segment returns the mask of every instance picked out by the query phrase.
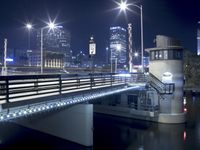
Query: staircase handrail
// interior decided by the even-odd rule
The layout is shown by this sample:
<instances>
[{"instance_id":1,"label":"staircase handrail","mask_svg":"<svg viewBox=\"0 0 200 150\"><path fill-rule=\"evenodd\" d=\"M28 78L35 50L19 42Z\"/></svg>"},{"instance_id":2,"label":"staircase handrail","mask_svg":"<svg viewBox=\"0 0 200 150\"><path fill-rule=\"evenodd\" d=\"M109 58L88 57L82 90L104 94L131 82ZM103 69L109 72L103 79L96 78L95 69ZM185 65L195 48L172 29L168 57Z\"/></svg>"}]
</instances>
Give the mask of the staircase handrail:
<instances>
[{"instance_id":1,"label":"staircase handrail","mask_svg":"<svg viewBox=\"0 0 200 150\"><path fill-rule=\"evenodd\" d=\"M175 89L175 84L173 83L164 83L161 81L155 76L151 73L149 73L149 84L156 90L161 94L173 94Z\"/></svg>"}]
</instances>

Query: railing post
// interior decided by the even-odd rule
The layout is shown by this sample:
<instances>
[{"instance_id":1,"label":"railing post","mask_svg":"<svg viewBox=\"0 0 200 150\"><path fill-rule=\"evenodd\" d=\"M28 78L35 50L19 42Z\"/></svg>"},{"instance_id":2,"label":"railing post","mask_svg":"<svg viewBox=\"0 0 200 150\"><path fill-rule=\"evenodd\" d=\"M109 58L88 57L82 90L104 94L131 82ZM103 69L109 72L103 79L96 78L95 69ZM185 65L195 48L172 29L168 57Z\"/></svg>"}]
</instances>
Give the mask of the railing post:
<instances>
[{"instance_id":1,"label":"railing post","mask_svg":"<svg viewBox=\"0 0 200 150\"><path fill-rule=\"evenodd\" d=\"M93 83L93 74L90 74L90 89L92 89Z\"/></svg>"},{"instance_id":2,"label":"railing post","mask_svg":"<svg viewBox=\"0 0 200 150\"><path fill-rule=\"evenodd\" d=\"M112 74L112 72L110 76L111 80L111 87L112 85L112 76L113 78Z\"/></svg>"},{"instance_id":3,"label":"railing post","mask_svg":"<svg viewBox=\"0 0 200 150\"><path fill-rule=\"evenodd\" d=\"M60 96L62 93L62 82L61 75L59 75L59 92Z\"/></svg>"},{"instance_id":4,"label":"railing post","mask_svg":"<svg viewBox=\"0 0 200 150\"><path fill-rule=\"evenodd\" d=\"M5 87L7 88L5 89L6 91L6 103L9 103L9 81L7 76L6 79L6 84L5 82L6 86Z\"/></svg>"},{"instance_id":5,"label":"railing post","mask_svg":"<svg viewBox=\"0 0 200 150\"><path fill-rule=\"evenodd\" d=\"M80 88L80 78L78 74L76 74L76 78L77 88Z\"/></svg>"},{"instance_id":6,"label":"railing post","mask_svg":"<svg viewBox=\"0 0 200 150\"><path fill-rule=\"evenodd\" d=\"M104 83L104 77L102 73L100 75L101 81L101 85L105 84Z\"/></svg>"},{"instance_id":7,"label":"railing post","mask_svg":"<svg viewBox=\"0 0 200 150\"><path fill-rule=\"evenodd\" d=\"M37 75L36 81L34 83L34 92L35 90L38 94L38 77Z\"/></svg>"},{"instance_id":8,"label":"railing post","mask_svg":"<svg viewBox=\"0 0 200 150\"><path fill-rule=\"evenodd\" d=\"M125 84L127 84L127 76L125 76Z\"/></svg>"}]
</instances>

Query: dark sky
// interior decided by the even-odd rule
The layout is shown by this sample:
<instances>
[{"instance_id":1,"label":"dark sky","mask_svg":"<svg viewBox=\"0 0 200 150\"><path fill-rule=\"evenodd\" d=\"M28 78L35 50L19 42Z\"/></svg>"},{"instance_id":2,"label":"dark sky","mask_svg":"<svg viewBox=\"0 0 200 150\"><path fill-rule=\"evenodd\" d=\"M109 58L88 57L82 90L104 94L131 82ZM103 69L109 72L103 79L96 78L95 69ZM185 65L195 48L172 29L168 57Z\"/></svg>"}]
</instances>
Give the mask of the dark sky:
<instances>
[{"instance_id":1,"label":"dark sky","mask_svg":"<svg viewBox=\"0 0 200 150\"><path fill-rule=\"evenodd\" d=\"M131 8L135 12L128 12L126 18L123 13L118 15L119 10L114 10L117 6L114 0L1 0L0 9L0 16L1 20L0 27L0 47L3 47L3 39L8 37L9 47L12 48L27 48L27 31L22 27L28 20L34 24L35 29L42 27L45 25L44 21L48 21L49 16L52 20L56 17L56 22L62 24L66 29L70 30L72 37L72 50L75 52L81 51L87 52L89 39L90 35L94 35L97 46L97 54L103 57L105 53L105 48L108 43L109 29L110 26L119 25L126 27L128 22L133 23L133 30L134 48L139 49L140 47L140 10L132 6ZM129 0L128 3L136 2L137 5L143 4L144 32L144 47L146 48L154 46L153 41L154 37L158 34L162 34L178 38L182 43L185 48L195 51L196 49L196 37L197 23L200 18L200 0L194 0L186 1L180 0Z\"/></svg>"}]
</instances>

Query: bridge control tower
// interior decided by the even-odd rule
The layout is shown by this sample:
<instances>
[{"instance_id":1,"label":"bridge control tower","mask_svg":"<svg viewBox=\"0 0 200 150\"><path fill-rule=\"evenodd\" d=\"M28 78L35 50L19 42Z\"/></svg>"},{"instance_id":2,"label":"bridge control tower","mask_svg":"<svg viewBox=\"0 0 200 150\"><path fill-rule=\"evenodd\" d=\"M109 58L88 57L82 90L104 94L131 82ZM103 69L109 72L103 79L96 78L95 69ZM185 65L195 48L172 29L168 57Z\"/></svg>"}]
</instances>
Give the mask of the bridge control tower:
<instances>
[{"instance_id":1,"label":"bridge control tower","mask_svg":"<svg viewBox=\"0 0 200 150\"><path fill-rule=\"evenodd\" d=\"M170 87L174 89L170 89L168 90L173 90L173 93L169 92L162 92L164 93L159 92L159 82L156 87L156 83L154 81L154 87L158 92L160 107L160 112L158 116L158 122L167 123L180 123L185 122L185 114L183 108L183 54L183 47L181 47L180 43L176 39L161 35L157 35L155 40L156 46L155 48L149 48L145 50L150 53L149 54L150 58L149 69L149 73L156 79L161 83L171 85L175 85Z\"/></svg>"}]
</instances>

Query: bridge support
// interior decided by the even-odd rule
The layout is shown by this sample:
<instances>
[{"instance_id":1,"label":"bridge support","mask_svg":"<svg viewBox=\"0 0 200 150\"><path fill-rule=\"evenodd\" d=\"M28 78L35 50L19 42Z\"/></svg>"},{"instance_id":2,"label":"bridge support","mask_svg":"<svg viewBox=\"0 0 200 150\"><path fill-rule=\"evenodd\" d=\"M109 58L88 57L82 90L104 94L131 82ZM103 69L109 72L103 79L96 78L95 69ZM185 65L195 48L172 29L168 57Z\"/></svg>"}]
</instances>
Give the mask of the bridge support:
<instances>
[{"instance_id":1,"label":"bridge support","mask_svg":"<svg viewBox=\"0 0 200 150\"><path fill-rule=\"evenodd\" d=\"M65 109L58 110L41 114L35 115L31 117L30 116L26 118L20 119L16 121L17 123L26 127L40 131L46 133L74 142L85 146L93 146L93 105L91 104L80 104L72 106L71 106Z\"/></svg>"}]
</instances>

